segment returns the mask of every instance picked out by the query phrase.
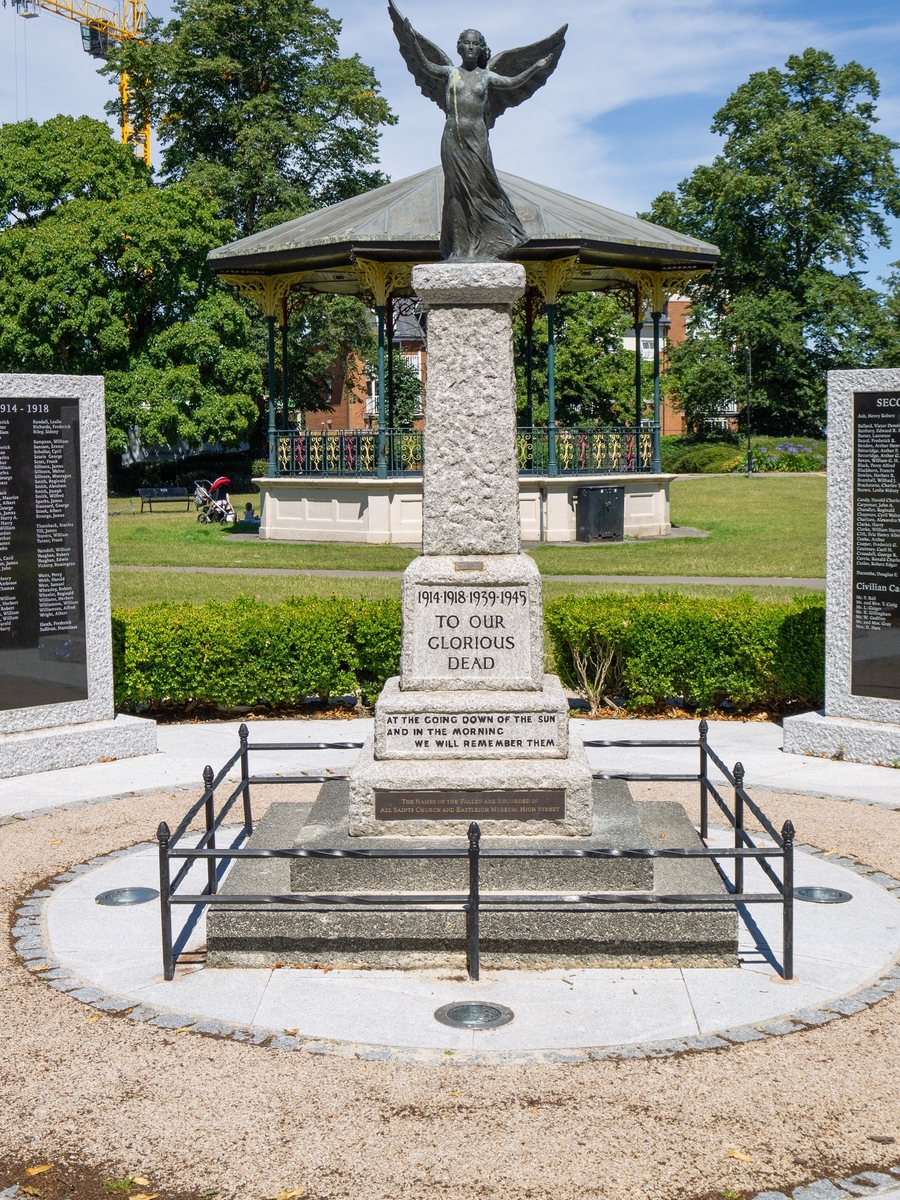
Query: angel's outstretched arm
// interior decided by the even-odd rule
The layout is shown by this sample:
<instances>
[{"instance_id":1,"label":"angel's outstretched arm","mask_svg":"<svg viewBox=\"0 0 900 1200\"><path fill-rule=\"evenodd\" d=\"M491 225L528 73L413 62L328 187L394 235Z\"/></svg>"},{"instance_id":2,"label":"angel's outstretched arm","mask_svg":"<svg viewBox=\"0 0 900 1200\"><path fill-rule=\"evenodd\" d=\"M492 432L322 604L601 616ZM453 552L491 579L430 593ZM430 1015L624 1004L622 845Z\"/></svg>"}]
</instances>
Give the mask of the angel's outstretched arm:
<instances>
[{"instance_id":1,"label":"angel's outstretched arm","mask_svg":"<svg viewBox=\"0 0 900 1200\"><path fill-rule=\"evenodd\" d=\"M489 77L489 84L494 87L502 89L514 89L525 83L534 75L541 70L546 70L551 64L551 60L548 56L536 62L516 76L504 76L492 71Z\"/></svg>"},{"instance_id":2,"label":"angel's outstretched arm","mask_svg":"<svg viewBox=\"0 0 900 1200\"><path fill-rule=\"evenodd\" d=\"M407 43L422 70L433 78L446 79L450 68L445 65L434 63L424 54L423 49L417 37L413 36Z\"/></svg>"}]
</instances>

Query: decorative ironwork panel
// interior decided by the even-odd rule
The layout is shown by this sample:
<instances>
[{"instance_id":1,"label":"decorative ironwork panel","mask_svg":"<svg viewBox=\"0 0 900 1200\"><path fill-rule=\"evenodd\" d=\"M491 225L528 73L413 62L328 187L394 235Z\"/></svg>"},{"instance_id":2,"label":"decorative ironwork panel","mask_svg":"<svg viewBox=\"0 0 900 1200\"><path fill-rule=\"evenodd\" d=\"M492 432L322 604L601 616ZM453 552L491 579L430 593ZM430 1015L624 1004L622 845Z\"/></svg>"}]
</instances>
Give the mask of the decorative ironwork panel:
<instances>
[{"instance_id":1,"label":"decorative ironwork panel","mask_svg":"<svg viewBox=\"0 0 900 1200\"><path fill-rule=\"evenodd\" d=\"M275 436L277 474L287 476L376 476L378 472L380 435L377 429L360 430L278 430ZM626 426L554 428L552 439L557 475L601 474L628 474L636 471L638 440L640 444L640 472L652 471L654 427L645 425L640 431ZM394 428L383 431L386 464L389 476L421 474L423 465L423 435L420 430ZM516 453L519 472L525 475L548 474L551 455L550 432L546 426L518 428L516 436Z\"/></svg>"}]
</instances>

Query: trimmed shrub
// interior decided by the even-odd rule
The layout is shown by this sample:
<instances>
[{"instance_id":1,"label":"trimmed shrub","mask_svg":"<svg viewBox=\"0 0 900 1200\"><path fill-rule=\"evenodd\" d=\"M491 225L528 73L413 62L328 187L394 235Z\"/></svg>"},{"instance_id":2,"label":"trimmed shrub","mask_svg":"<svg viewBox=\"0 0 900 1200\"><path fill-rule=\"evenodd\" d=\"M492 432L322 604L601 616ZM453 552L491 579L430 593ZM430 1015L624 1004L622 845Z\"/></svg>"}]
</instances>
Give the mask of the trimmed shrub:
<instances>
[{"instance_id":1,"label":"trimmed shrub","mask_svg":"<svg viewBox=\"0 0 900 1200\"><path fill-rule=\"evenodd\" d=\"M663 591L636 596L609 595L561 598L547 605L545 619L558 670L564 684L586 696L596 714L610 697L630 709L639 709L677 696L707 712L727 698L740 710L762 705L777 707L794 702L820 705L824 688L824 604L819 598L799 597L792 604L762 603L744 595L725 600L698 598Z\"/></svg>"},{"instance_id":2,"label":"trimmed shrub","mask_svg":"<svg viewBox=\"0 0 900 1200\"><path fill-rule=\"evenodd\" d=\"M397 601L366 602L340 598L301 597L270 606L244 597L225 604L212 601L200 605L159 603L132 610L117 610L113 615L115 694L118 706L133 707L166 701L176 704L196 702L223 704L298 704L308 695L377 694L387 677L399 671L400 607Z\"/></svg>"},{"instance_id":3,"label":"trimmed shrub","mask_svg":"<svg viewBox=\"0 0 900 1200\"><path fill-rule=\"evenodd\" d=\"M706 712L727 697L740 709L802 702L814 707L821 702L824 676L824 605L818 597L800 597L791 604L763 604L747 596L718 601L663 592L632 596L563 597L547 605L544 618L562 682L590 699L593 711L599 711L608 696L634 710L677 696ZM116 704L128 708L168 703L295 705L310 696L357 694L369 700L377 696L387 678L400 672L400 602L301 597L272 605L245 598L226 603L160 603L112 614Z\"/></svg>"}]
</instances>

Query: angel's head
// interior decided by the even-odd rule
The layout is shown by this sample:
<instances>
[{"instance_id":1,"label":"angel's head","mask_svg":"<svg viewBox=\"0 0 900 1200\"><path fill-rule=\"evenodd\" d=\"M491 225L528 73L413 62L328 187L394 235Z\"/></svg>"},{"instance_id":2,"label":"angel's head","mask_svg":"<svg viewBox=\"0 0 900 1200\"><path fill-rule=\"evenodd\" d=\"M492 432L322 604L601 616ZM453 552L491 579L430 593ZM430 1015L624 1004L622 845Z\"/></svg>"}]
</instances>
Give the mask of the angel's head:
<instances>
[{"instance_id":1,"label":"angel's head","mask_svg":"<svg viewBox=\"0 0 900 1200\"><path fill-rule=\"evenodd\" d=\"M474 29L467 29L460 34L457 44L457 50L461 57L463 65L470 70L476 66L485 68L491 55L483 34Z\"/></svg>"}]
</instances>

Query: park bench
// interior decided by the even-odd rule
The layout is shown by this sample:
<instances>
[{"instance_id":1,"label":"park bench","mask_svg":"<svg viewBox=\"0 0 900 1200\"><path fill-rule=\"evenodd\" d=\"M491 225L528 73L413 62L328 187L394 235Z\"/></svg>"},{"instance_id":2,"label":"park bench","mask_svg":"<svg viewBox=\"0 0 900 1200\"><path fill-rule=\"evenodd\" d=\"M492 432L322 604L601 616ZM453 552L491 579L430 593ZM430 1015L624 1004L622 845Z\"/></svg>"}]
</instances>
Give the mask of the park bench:
<instances>
[{"instance_id":1,"label":"park bench","mask_svg":"<svg viewBox=\"0 0 900 1200\"><path fill-rule=\"evenodd\" d=\"M145 488L138 488L138 494L141 500L141 513L146 506L153 512L153 503L168 502L186 502L186 512L191 506L191 500L188 489L184 487L149 487Z\"/></svg>"}]
</instances>

